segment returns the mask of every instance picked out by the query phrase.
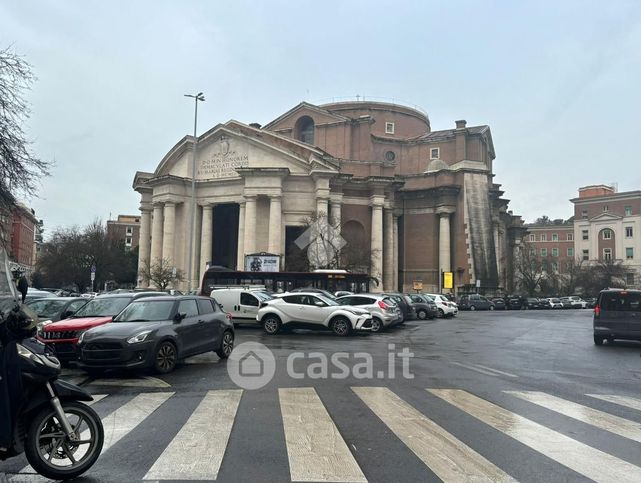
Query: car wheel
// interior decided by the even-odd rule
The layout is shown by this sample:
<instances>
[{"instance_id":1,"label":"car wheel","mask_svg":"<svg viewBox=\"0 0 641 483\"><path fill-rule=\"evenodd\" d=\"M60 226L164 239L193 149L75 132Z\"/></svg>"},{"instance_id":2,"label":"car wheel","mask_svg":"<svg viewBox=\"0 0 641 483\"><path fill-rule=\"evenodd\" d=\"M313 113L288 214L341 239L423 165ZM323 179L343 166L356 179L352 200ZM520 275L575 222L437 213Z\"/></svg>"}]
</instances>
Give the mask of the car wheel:
<instances>
[{"instance_id":1,"label":"car wheel","mask_svg":"<svg viewBox=\"0 0 641 483\"><path fill-rule=\"evenodd\" d=\"M161 343L156 350L154 361L154 368L155 372L162 374L168 373L174 370L178 359L177 349L173 343L166 340L165 342Z\"/></svg>"},{"instance_id":2,"label":"car wheel","mask_svg":"<svg viewBox=\"0 0 641 483\"><path fill-rule=\"evenodd\" d=\"M489 305L489 310L491 311L495 310L495 307L491 305L490 307Z\"/></svg>"},{"instance_id":3,"label":"car wheel","mask_svg":"<svg viewBox=\"0 0 641 483\"><path fill-rule=\"evenodd\" d=\"M343 337L348 336L350 332L351 328L349 320L343 317L338 317L332 321L331 328L335 335Z\"/></svg>"},{"instance_id":4,"label":"car wheel","mask_svg":"<svg viewBox=\"0 0 641 483\"><path fill-rule=\"evenodd\" d=\"M218 356L222 359L227 359L231 354L233 350L234 346L234 334L230 331L225 331L223 335L220 347L215 351Z\"/></svg>"},{"instance_id":5,"label":"car wheel","mask_svg":"<svg viewBox=\"0 0 641 483\"><path fill-rule=\"evenodd\" d=\"M612 337L607 337L607 341L609 345L610 344L614 343L614 338Z\"/></svg>"},{"instance_id":6,"label":"car wheel","mask_svg":"<svg viewBox=\"0 0 641 483\"><path fill-rule=\"evenodd\" d=\"M471 311L475 311L476 309L477 308L473 305L471 305L470 308Z\"/></svg>"},{"instance_id":7,"label":"car wheel","mask_svg":"<svg viewBox=\"0 0 641 483\"><path fill-rule=\"evenodd\" d=\"M377 318L372 318L372 324L371 322L372 328L372 332L376 333L381 332L384 327L384 326L381 320Z\"/></svg>"},{"instance_id":8,"label":"car wheel","mask_svg":"<svg viewBox=\"0 0 641 483\"><path fill-rule=\"evenodd\" d=\"M445 313L444 313L443 309L439 308L438 311L439 318L440 317L445 317Z\"/></svg>"},{"instance_id":9,"label":"car wheel","mask_svg":"<svg viewBox=\"0 0 641 483\"><path fill-rule=\"evenodd\" d=\"M280 330L282 325L281 320L275 315L268 315L263 318L263 326L265 333L270 334L268 335L273 335L277 334Z\"/></svg>"},{"instance_id":10,"label":"car wheel","mask_svg":"<svg viewBox=\"0 0 641 483\"><path fill-rule=\"evenodd\" d=\"M599 346L603 345L604 339L604 337L603 336L599 336L595 334L594 335L594 344L598 346Z\"/></svg>"},{"instance_id":11,"label":"car wheel","mask_svg":"<svg viewBox=\"0 0 641 483\"><path fill-rule=\"evenodd\" d=\"M417 318L421 320L425 320L427 317L427 312L424 310L421 310L417 311Z\"/></svg>"}]
</instances>

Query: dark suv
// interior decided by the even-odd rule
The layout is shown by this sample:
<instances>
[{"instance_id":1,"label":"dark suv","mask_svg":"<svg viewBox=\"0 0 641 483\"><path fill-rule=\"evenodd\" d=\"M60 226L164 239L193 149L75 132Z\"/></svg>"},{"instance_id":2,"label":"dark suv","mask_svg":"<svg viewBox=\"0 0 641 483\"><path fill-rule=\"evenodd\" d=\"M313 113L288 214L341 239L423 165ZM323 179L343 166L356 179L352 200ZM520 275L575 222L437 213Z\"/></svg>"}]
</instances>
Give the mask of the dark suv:
<instances>
[{"instance_id":1,"label":"dark suv","mask_svg":"<svg viewBox=\"0 0 641 483\"><path fill-rule=\"evenodd\" d=\"M641 290L607 289L600 292L594 311L593 325L594 335L594 343L601 346L604 340L611 342L616 339L641 340Z\"/></svg>"}]
</instances>

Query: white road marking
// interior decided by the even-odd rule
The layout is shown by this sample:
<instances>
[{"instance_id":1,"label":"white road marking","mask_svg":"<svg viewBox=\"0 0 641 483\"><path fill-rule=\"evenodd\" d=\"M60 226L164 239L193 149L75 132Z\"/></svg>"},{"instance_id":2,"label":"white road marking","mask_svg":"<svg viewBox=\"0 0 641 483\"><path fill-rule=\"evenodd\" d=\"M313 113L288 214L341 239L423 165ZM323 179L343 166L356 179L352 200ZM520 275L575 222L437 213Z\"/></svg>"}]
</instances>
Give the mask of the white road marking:
<instances>
[{"instance_id":1,"label":"white road marking","mask_svg":"<svg viewBox=\"0 0 641 483\"><path fill-rule=\"evenodd\" d=\"M405 445L443 481L515 481L513 478L418 411L387 388L377 387L352 387L352 389L375 414L384 422Z\"/></svg>"},{"instance_id":2,"label":"white road marking","mask_svg":"<svg viewBox=\"0 0 641 483\"><path fill-rule=\"evenodd\" d=\"M149 376L142 376L144 377L121 379L117 378L113 379L107 378L102 378L91 381L89 385L106 386L131 387L148 388L168 388L172 386L161 379Z\"/></svg>"},{"instance_id":3,"label":"white road marking","mask_svg":"<svg viewBox=\"0 0 641 483\"><path fill-rule=\"evenodd\" d=\"M101 394L97 395L93 394L91 396L93 397L93 401L86 402L86 404L91 405L92 405L98 402L108 396L107 394Z\"/></svg>"},{"instance_id":4,"label":"white road marking","mask_svg":"<svg viewBox=\"0 0 641 483\"><path fill-rule=\"evenodd\" d=\"M313 388L280 388L279 393L280 403L292 481L297 482L307 481L358 482L367 482L365 477L322 402Z\"/></svg>"},{"instance_id":5,"label":"white road marking","mask_svg":"<svg viewBox=\"0 0 641 483\"><path fill-rule=\"evenodd\" d=\"M586 394L588 396L616 404L633 409L641 411L641 399L634 398L625 396L592 394Z\"/></svg>"},{"instance_id":6,"label":"white road marking","mask_svg":"<svg viewBox=\"0 0 641 483\"><path fill-rule=\"evenodd\" d=\"M218 391L209 391L202 401L188 420L145 476L143 480L216 480L219 471L232 429L242 394L242 390L220 390Z\"/></svg>"},{"instance_id":7,"label":"white road marking","mask_svg":"<svg viewBox=\"0 0 641 483\"><path fill-rule=\"evenodd\" d=\"M136 397L114 411L102 420L104 431L104 440L102 453L118 442L132 430L141 423L159 407L163 403L173 395L173 392L160 392L156 393L145 393L137 395ZM20 473L33 473L36 471L29 465L20 470ZM88 431L84 431L81 435L81 440L89 436Z\"/></svg>"},{"instance_id":8,"label":"white road marking","mask_svg":"<svg viewBox=\"0 0 641 483\"><path fill-rule=\"evenodd\" d=\"M518 378L518 376L484 366L478 365L479 364L474 365L470 365L457 362L453 361L450 361L451 364L459 366L479 373L495 377L500 376L498 375L503 375L514 378Z\"/></svg>"},{"instance_id":9,"label":"white road marking","mask_svg":"<svg viewBox=\"0 0 641 483\"><path fill-rule=\"evenodd\" d=\"M641 481L641 468L594 448L573 439L462 390L448 389L428 389L428 391L483 422L563 465L588 478L598 481L607 481L636 482Z\"/></svg>"},{"instance_id":10,"label":"white road marking","mask_svg":"<svg viewBox=\"0 0 641 483\"><path fill-rule=\"evenodd\" d=\"M585 423L589 424L598 428L641 443L641 424L595 409L570 401L541 392L531 391L503 391L506 393Z\"/></svg>"}]
</instances>

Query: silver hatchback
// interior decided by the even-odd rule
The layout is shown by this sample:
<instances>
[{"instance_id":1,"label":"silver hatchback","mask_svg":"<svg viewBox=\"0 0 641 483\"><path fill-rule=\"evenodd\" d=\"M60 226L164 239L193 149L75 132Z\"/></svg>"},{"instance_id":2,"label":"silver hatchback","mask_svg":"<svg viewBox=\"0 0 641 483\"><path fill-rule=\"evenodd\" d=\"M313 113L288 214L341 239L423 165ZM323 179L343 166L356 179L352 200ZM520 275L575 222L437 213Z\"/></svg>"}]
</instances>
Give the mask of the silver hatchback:
<instances>
[{"instance_id":1,"label":"silver hatchback","mask_svg":"<svg viewBox=\"0 0 641 483\"><path fill-rule=\"evenodd\" d=\"M372 332L379 332L385 328L401 323L403 319L402 313L400 307L389 297L383 295L373 294L357 294L340 297L336 301L341 305L345 305L354 306L369 311L372 315Z\"/></svg>"}]
</instances>

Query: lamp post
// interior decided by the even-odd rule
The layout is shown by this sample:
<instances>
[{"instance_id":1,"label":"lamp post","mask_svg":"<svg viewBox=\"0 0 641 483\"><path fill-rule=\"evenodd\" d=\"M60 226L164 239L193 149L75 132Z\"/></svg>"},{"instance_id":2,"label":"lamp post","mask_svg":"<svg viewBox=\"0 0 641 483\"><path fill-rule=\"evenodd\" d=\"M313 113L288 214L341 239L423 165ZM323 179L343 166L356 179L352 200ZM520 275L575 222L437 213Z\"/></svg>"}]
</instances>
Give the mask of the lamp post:
<instances>
[{"instance_id":1,"label":"lamp post","mask_svg":"<svg viewBox=\"0 0 641 483\"><path fill-rule=\"evenodd\" d=\"M189 235L189 249L187 277L188 277L188 294L192 289L192 278L193 274L192 270L193 266L194 238L195 216L195 176L196 164L197 134L197 123L198 101L205 101L204 94L200 91L197 95L185 94L185 97L193 98L195 103L194 120L194 131L193 135L194 139L193 144L191 171L191 199L190 212Z\"/></svg>"}]
</instances>

